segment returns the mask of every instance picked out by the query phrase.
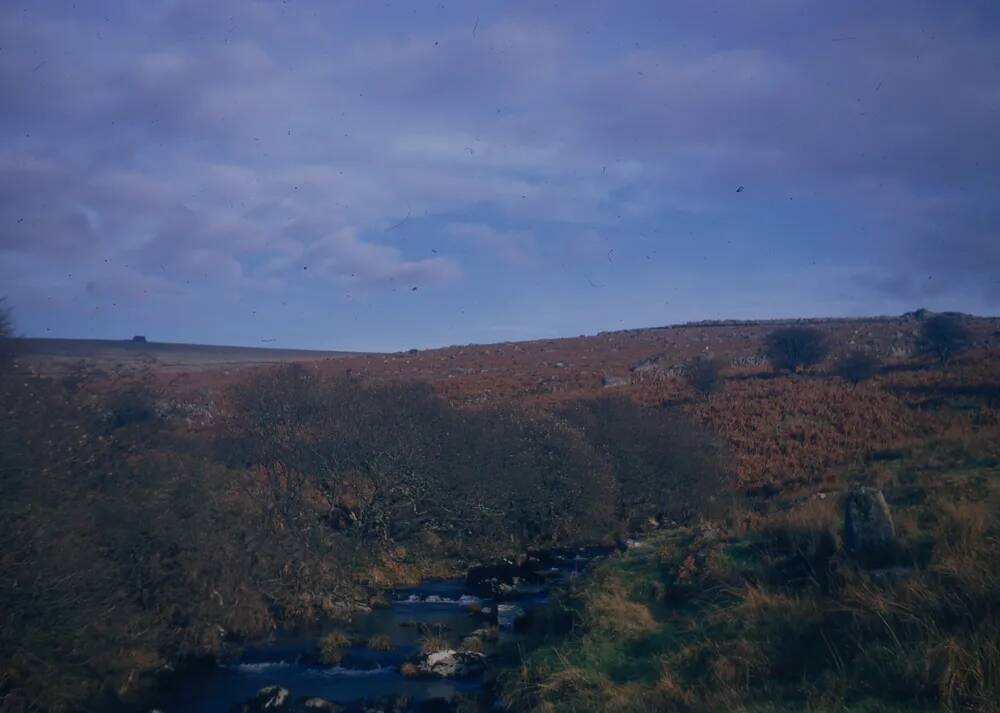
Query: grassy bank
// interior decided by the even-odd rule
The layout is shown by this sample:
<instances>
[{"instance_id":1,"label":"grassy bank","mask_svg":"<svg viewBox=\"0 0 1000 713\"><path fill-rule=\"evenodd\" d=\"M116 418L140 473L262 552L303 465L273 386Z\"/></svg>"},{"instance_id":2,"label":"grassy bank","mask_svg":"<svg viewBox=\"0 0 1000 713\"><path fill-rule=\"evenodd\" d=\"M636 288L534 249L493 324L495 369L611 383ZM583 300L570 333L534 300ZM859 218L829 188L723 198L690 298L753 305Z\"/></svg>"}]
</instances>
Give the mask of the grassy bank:
<instances>
[{"instance_id":1,"label":"grassy bank","mask_svg":"<svg viewBox=\"0 0 1000 713\"><path fill-rule=\"evenodd\" d=\"M920 450L841 473L840 487L863 482L883 487L894 513L898 543L890 559L876 569L863 569L842 551L842 497L837 493L800 493L792 500L768 502L721 525L665 531L651 536L645 544L601 565L590 582L563 602L576 613L573 633L536 651L504 683L504 693L512 711L881 711L948 710L995 711L1000 709L1000 458L1000 446L994 432L971 440L934 443Z\"/></svg>"}]
</instances>

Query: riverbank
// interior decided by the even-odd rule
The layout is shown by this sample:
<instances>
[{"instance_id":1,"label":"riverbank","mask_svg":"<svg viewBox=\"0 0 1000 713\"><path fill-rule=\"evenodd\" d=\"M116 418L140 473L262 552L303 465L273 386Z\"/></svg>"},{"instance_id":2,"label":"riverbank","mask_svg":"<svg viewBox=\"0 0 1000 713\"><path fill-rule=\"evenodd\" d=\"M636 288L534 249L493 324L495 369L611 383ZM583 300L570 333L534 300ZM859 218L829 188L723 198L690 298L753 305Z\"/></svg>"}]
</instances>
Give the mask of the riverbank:
<instances>
[{"instance_id":1,"label":"riverbank","mask_svg":"<svg viewBox=\"0 0 1000 713\"><path fill-rule=\"evenodd\" d=\"M844 473L838 491L818 491L772 504L771 512L750 512L732 528L682 528L653 534L645 544L599 564L585 587L565 603L581 624L570 634L529 654L523 665L503 678L500 690L510 710L535 713L676 711L680 713L817 711L849 712L975 711L995 713L1000 707L1000 462L995 440L941 441L889 461L872 462ZM880 489L885 493L889 523L859 533L858 511L844 501L864 499L881 513ZM864 537L884 546L865 549Z\"/></svg>"},{"instance_id":2,"label":"riverbank","mask_svg":"<svg viewBox=\"0 0 1000 713\"><path fill-rule=\"evenodd\" d=\"M382 606L314 626L277 633L267 641L247 646L217 664L171 677L169 691L156 702L156 709L168 713L223 713L260 710L413 711L489 710L494 702L493 684L499 672L520 662L522 650L549 629L552 620L543 612L551 596L563 597L569 586L575 586L594 560L611 552L612 548L582 548L529 555L471 567L463 579L434 580L386 591Z\"/></svg>"}]
</instances>

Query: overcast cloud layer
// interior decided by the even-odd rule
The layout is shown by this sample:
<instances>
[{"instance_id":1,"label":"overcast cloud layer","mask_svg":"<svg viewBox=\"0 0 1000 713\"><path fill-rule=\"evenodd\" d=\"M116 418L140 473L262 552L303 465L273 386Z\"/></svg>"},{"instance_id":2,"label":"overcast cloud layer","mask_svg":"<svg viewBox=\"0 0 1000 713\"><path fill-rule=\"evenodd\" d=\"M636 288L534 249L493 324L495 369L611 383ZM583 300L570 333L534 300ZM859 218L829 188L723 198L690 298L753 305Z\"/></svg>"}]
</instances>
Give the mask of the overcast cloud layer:
<instances>
[{"instance_id":1,"label":"overcast cloud layer","mask_svg":"<svg viewBox=\"0 0 1000 713\"><path fill-rule=\"evenodd\" d=\"M0 6L0 292L10 295L21 330L29 335L123 338L139 332L158 340L379 350L563 335L708 318L897 313L919 307L1000 313L1000 6L995 2L804 2L797 0L590 3L486 2L425 3L226 0L63 2L34 1Z\"/></svg>"}]
</instances>

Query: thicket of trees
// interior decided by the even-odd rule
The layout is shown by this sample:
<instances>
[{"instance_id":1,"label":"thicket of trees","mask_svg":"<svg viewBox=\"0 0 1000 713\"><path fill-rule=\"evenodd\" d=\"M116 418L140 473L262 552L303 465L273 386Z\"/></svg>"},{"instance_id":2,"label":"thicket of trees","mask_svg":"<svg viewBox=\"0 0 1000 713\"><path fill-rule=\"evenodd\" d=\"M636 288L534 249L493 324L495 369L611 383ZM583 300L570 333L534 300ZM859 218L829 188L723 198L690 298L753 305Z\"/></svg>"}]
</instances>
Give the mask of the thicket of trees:
<instances>
[{"instance_id":1,"label":"thicket of trees","mask_svg":"<svg viewBox=\"0 0 1000 713\"><path fill-rule=\"evenodd\" d=\"M263 634L279 623L335 614L344 602L365 601L369 572L404 545L410 565L431 558L480 556L613 538L647 514L682 518L696 515L719 489L710 484L725 472L701 452L701 436L677 416L615 400L582 402L558 414L513 408L472 412L449 406L421 384L372 384L319 376L302 366L258 371L232 390L213 440L176 427L146 384L94 385L34 379L0 379L0 468L4 489L0 514L0 710L107 711L119 698L139 695L152 672L185 657L212 654L226 640Z\"/></svg>"},{"instance_id":2,"label":"thicket of trees","mask_svg":"<svg viewBox=\"0 0 1000 713\"><path fill-rule=\"evenodd\" d=\"M483 412L462 411L443 402L424 384L363 384L352 379L320 377L300 366L262 373L236 388L223 445L228 461L258 470L271 512L263 513L272 525L295 526L297 519L315 517L314 506L321 503L324 518L351 538L376 545L404 539L421 530L430 530L466 541L477 537L542 546L575 539L601 538L617 532L612 513L616 486L607 465L585 443L580 434L544 412L506 409Z\"/></svg>"},{"instance_id":3,"label":"thicket of trees","mask_svg":"<svg viewBox=\"0 0 1000 713\"><path fill-rule=\"evenodd\" d=\"M210 458L206 447L174 435L164 418L134 405L146 403L143 384L124 384L109 396L84 387L74 393L52 380L0 378L0 475L3 485L0 521L0 711L111 711L120 699L137 695L151 682L149 674L188 656L209 655L232 633L261 636L278 621L311 618L331 609L334 599L361 596L343 569L355 566L351 550L309 528L264 531L252 516L256 504L246 496L253 478L247 471L230 469Z\"/></svg>"},{"instance_id":4,"label":"thicket of trees","mask_svg":"<svg viewBox=\"0 0 1000 713\"><path fill-rule=\"evenodd\" d=\"M697 428L680 413L670 409L643 409L625 397L578 400L562 408L558 414L578 428L600 457L609 462L617 488L617 519L632 529L646 527L651 520L686 522L701 515L717 515L729 505L729 498L734 490L721 446L712 436Z\"/></svg>"}]
</instances>

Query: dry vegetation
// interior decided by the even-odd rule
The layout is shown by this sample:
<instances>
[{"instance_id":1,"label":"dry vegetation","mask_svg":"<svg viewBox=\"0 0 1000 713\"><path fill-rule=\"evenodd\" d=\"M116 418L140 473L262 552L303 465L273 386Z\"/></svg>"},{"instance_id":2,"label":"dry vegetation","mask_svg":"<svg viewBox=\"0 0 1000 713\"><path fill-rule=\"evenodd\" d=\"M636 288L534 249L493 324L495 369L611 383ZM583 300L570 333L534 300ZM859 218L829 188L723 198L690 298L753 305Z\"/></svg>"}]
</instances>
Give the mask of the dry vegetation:
<instances>
[{"instance_id":1,"label":"dry vegetation","mask_svg":"<svg viewBox=\"0 0 1000 713\"><path fill-rule=\"evenodd\" d=\"M897 522L898 541L893 561L876 570L863 569L844 553L841 544L842 503L835 495L769 503L763 510L734 514L726 526L669 530L651 537L646 545L603 565L594 580L569 598L579 620L576 634L535 652L505 683L505 694L515 711L874 711L903 710L996 711L1000 700L1000 450L995 430L974 436L926 445L904 458L841 471L839 483L876 483L885 488Z\"/></svg>"},{"instance_id":2,"label":"dry vegetation","mask_svg":"<svg viewBox=\"0 0 1000 713\"><path fill-rule=\"evenodd\" d=\"M82 363L49 378L17 372L1 377L0 460L5 495L0 504L0 711L86 711L139 702L159 671L220 652L289 622L338 619L372 599L372 588L428 575L450 573L469 559L552 545L613 539L631 530L680 525L602 570L592 586L572 599L580 635L533 655L506 692L524 710L869 710L931 708L987 710L998 697L997 446L1000 429L1000 356L995 319L971 322L971 351L934 360L917 353L919 322L902 320L821 322L832 352L827 360L798 374L774 375L756 360L771 325L698 326L383 356L353 356L294 367L108 378ZM908 571L876 575L852 565L841 549L839 492L860 480L886 489L901 539L896 563ZM702 395L673 367L697 359L721 366L721 379ZM881 359L870 379L846 379L836 372L842 355L860 348ZM706 516L723 525L707 531L693 525ZM608 375L627 377L623 386L603 388ZM347 645L330 640L331 658Z\"/></svg>"},{"instance_id":3,"label":"dry vegetation","mask_svg":"<svg viewBox=\"0 0 1000 713\"><path fill-rule=\"evenodd\" d=\"M674 492L684 509L677 517L697 511L696 494L687 494L690 468L669 477L623 480L597 441L565 419L534 407L465 411L449 405L420 384L365 383L294 367L251 372L225 395L228 411L209 428L189 428L186 411L163 410L164 394L143 380L112 384L7 377L0 380L6 410L0 416L0 465L5 483L0 509L2 628L0 632L0 711L98 711L122 704L138 706L161 673L183 662L216 656L285 624L344 618L371 599L371 588L450 570L472 557L522 552L527 548L613 540L624 532L619 494L652 502L662 492ZM692 437L665 413L651 419L635 447L679 456ZM321 641L322 660L337 664L349 642L336 631ZM591 403L636 423L643 410L631 401ZM722 487L724 471L702 456L701 482Z\"/></svg>"}]
</instances>

